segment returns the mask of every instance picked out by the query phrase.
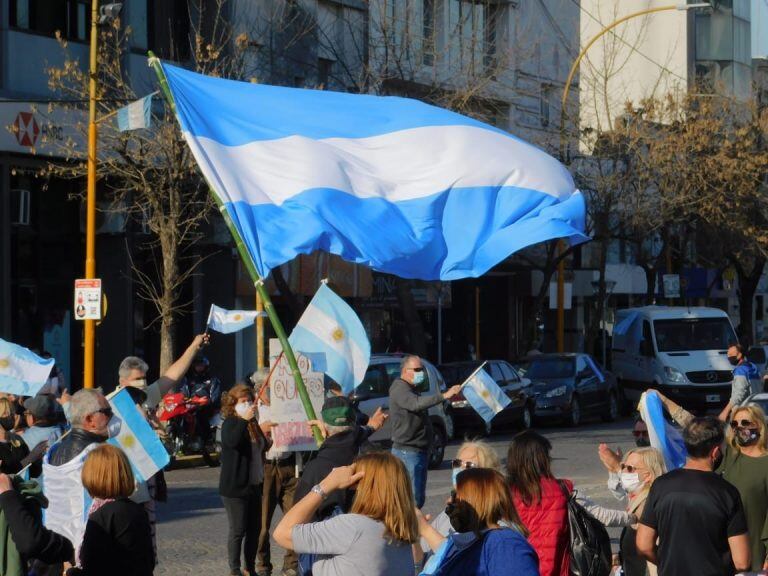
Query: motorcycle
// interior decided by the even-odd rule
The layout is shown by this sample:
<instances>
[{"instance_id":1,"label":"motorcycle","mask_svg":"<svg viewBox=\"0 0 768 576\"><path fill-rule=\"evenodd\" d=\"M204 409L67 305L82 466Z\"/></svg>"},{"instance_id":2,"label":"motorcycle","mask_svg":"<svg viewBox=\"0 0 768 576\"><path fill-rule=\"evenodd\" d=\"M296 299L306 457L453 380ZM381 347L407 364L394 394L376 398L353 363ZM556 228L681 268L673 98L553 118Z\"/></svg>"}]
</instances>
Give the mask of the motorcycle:
<instances>
[{"instance_id":1,"label":"motorcycle","mask_svg":"<svg viewBox=\"0 0 768 576\"><path fill-rule=\"evenodd\" d=\"M163 397L158 418L165 426L165 433L164 444L170 455L172 460L181 455L201 454L207 466L213 467L219 464L212 458L211 453L220 454L220 447L216 439L216 424L218 417L218 410L210 416L210 410L212 403L208 395L193 394L190 398L186 396L181 392L169 392ZM203 426L208 428L204 438L201 430ZM198 421L202 418L203 422Z\"/></svg>"}]
</instances>

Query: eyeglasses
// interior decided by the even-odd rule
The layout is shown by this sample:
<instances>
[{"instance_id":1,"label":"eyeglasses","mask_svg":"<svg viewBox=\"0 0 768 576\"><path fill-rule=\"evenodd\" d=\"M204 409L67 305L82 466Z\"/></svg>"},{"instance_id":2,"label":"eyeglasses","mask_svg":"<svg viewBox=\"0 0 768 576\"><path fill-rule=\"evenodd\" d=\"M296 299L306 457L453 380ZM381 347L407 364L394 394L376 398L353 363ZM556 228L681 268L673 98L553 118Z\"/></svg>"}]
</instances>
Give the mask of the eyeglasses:
<instances>
[{"instance_id":1,"label":"eyeglasses","mask_svg":"<svg viewBox=\"0 0 768 576\"><path fill-rule=\"evenodd\" d=\"M745 427L745 428L754 426L753 422L749 420L741 419L743 420L734 420L730 422L730 426L733 428L741 427Z\"/></svg>"},{"instance_id":2,"label":"eyeglasses","mask_svg":"<svg viewBox=\"0 0 768 576\"><path fill-rule=\"evenodd\" d=\"M477 467L477 465L470 461L466 461L459 459L454 459L450 462L453 468L463 468L467 469Z\"/></svg>"},{"instance_id":3,"label":"eyeglasses","mask_svg":"<svg viewBox=\"0 0 768 576\"><path fill-rule=\"evenodd\" d=\"M631 474L639 471L637 467L623 463L620 466L622 471L625 471Z\"/></svg>"},{"instance_id":4,"label":"eyeglasses","mask_svg":"<svg viewBox=\"0 0 768 576\"><path fill-rule=\"evenodd\" d=\"M108 418L112 418L113 414L113 411L111 407L106 407L108 408L103 408L95 411L91 414L95 414L99 413L104 415Z\"/></svg>"}]
</instances>

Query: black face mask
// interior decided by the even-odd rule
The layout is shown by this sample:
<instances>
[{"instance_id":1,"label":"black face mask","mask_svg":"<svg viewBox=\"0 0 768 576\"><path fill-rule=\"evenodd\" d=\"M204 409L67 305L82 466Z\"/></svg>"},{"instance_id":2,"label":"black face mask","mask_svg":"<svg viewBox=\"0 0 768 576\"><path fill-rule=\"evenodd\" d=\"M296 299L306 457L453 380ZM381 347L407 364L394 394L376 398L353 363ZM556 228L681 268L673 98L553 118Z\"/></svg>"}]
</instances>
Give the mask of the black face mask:
<instances>
[{"instance_id":1,"label":"black face mask","mask_svg":"<svg viewBox=\"0 0 768 576\"><path fill-rule=\"evenodd\" d=\"M739 364L739 360L737 356L729 356L727 357L729 362L732 366L736 366Z\"/></svg>"},{"instance_id":2,"label":"black face mask","mask_svg":"<svg viewBox=\"0 0 768 576\"><path fill-rule=\"evenodd\" d=\"M0 425L4 430L9 431L13 430L15 423L15 418L12 416L6 416L1 418L0 419Z\"/></svg>"},{"instance_id":3,"label":"black face mask","mask_svg":"<svg viewBox=\"0 0 768 576\"><path fill-rule=\"evenodd\" d=\"M639 447L650 447L651 445L650 440L648 436L637 436L635 440L636 442L636 446Z\"/></svg>"},{"instance_id":4,"label":"black face mask","mask_svg":"<svg viewBox=\"0 0 768 576\"><path fill-rule=\"evenodd\" d=\"M738 445L742 447L745 447L753 445L758 442L760 435L759 429L754 429L738 427L735 431L735 438Z\"/></svg>"}]
</instances>

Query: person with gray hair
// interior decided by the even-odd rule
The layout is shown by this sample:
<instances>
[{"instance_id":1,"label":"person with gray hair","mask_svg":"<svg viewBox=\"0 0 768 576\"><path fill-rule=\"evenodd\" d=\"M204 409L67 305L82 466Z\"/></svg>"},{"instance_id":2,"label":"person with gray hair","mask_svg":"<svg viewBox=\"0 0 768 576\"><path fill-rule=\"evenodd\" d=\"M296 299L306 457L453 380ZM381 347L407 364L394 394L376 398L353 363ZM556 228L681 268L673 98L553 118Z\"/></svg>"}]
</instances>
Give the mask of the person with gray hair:
<instances>
[{"instance_id":1,"label":"person with gray hair","mask_svg":"<svg viewBox=\"0 0 768 576\"><path fill-rule=\"evenodd\" d=\"M71 431L49 450L48 461L52 466L58 466L68 462L77 456L90 445L105 442L109 438L108 425L112 415L112 410L107 400L100 391L93 389L82 389L73 395L68 404L67 415L72 427Z\"/></svg>"},{"instance_id":2,"label":"person with gray hair","mask_svg":"<svg viewBox=\"0 0 768 576\"><path fill-rule=\"evenodd\" d=\"M421 396L422 385L426 382L426 370L419 356L406 355L401 364L401 376L393 381L389 389L389 402L392 425L392 453L400 459L405 465L410 477L417 507L420 508L424 505L427 476L427 469L433 431L428 412L429 408L453 397L461 391L461 385L454 385L445 392L427 396Z\"/></svg>"},{"instance_id":3,"label":"person with gray hair","mask_svg":"<svg viewBox=\"0 0 768 576\"><path fill-rule=\"evenodd\" d=\"M155 382L148 386L147 382L148 364L141 358L134 356L129 356L123 359L118 369L119 383L119 388L131 386L142 391L146 397L143 403L148 409L155 409L165 394L169 391L182 379L189 369L198 353L208 344L210 339L208 335L204 333L196 336L182 355Z\"/></svg>"}]
</instances>

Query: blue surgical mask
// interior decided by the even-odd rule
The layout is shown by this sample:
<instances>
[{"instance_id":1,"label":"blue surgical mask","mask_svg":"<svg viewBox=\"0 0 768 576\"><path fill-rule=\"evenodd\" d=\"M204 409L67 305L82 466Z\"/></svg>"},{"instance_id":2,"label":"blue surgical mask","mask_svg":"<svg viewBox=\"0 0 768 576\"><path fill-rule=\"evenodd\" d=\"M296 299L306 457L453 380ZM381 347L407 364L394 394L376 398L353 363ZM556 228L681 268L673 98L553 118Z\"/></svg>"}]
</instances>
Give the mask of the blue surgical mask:
<instances>
[{"instance_id":1,"label":"blue surgical mask","mask_svg":"<svg viewBox=\"0 0 768 576\"><path fill-rule=\"evenodd\" d=\"M424 382L425 376L424 371L419 371L421 372L415 372L413 378L413 383L414 385L418 385Z\"/></svg>"},{"instance_id":2,"label":"blue surgical mask","mask_svg":"<svg viewBox=\"0 0 768 576\"><path fill-rule=\"evenodd\" d=\"M457 478L459 474L463 471L463 468L457 467L452 470L452 484L455 489L457 485Z\"/></svg>"}]
</instances>

